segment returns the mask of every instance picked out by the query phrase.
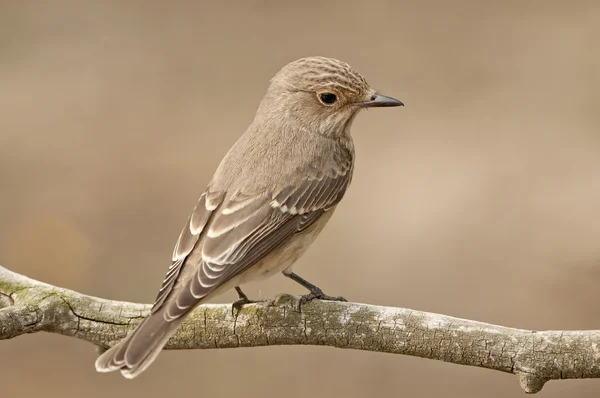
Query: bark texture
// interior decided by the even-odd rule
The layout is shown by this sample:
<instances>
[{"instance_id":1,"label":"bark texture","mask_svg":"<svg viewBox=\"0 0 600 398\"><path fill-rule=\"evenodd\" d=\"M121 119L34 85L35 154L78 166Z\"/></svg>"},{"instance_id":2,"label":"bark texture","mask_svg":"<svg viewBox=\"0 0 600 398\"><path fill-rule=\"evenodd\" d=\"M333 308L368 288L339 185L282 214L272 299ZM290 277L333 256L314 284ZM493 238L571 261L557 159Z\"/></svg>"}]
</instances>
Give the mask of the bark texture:
<instances>
[{"instance_id":1,"label":"bark texture","mask_svg":"<svg viewBox=\"0 0 600 398\"><path fill-rule=\"evenodd\" d=\"M270 303L248 305L238 312L233 312L231 304L209 305L200 306L188 317L167 345L165 349L226 348L283 345L318 345L416 356L464 365L482 367L516 375L521 387L528 393L538 392L548 380L563 379L600 378L600 330L582 331L535 331L509 328L485 323L407 309L377 306L365 304L315 301L305 305L301 315L297 310L297 297L282 294ZM87 341L105 349L124 337L149 311L151 305L105 300L42 283L10 271L0 266L0 340L13 338L23 334L42 331L75 337Z\"/></svg>"}]
</instances>

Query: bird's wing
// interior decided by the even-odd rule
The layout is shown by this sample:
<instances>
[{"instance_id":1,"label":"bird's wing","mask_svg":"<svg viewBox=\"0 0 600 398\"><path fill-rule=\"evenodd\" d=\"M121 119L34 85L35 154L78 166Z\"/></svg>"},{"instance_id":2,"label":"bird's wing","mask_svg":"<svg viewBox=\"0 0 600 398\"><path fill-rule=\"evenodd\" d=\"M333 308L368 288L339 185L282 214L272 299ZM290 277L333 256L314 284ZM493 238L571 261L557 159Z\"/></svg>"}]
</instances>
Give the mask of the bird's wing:
<instances>
[{"instance_id":1,"label":"bird's wing","mask_svg":"<svg viewBox=\"0 0 600 398\"><path fill-rule=\"evenodd\" d=\"M213 193L209 200L203 195L182 232L176 246L173 258L174 262L168 272L152 312L164 307L164 320L172 321L184 315L216 288L249 268L296 233L312 225L323 213L336 205L341 199L351 180L352 164L351 159L344 162L335 162L335 166L322 170L316 167L308 166L301 170L302 180L295 182L291 181L275 192L262 192L250 195L238 194L231 198L223 200L227 195Z\"/></svg>"},{"instance_id":2,"label":"bird's wing","mask_svg":"<svg viewBox=\"0 0 600 398\"><path fill-rule=\"evenodd\" d=\"M179 236L172 255L172 263L167 272L165 278L156 298L151 311L153 313L160 308L171 291L181 272L185 260L194 248L213 213L220 203L223 196L217 193L208 191L201 195L196 206L187 221Z\"/></svg>"}]
</instances>

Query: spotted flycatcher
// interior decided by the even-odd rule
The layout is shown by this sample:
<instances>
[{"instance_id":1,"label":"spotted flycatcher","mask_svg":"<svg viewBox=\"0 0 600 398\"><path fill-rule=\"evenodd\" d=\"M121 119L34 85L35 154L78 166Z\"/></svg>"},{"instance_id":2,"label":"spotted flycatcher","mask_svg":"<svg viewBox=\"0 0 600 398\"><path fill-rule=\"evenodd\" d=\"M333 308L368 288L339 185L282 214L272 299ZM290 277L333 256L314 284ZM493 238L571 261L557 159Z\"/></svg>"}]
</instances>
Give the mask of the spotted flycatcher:
<instances>
[{"instance_id":1,"label":"spotted flycatcher","mask_svg":"<svg viewBox=\"0 0 600 398\"><path fill-rule=\"evenodd\" d=\"M149 315L125 338L101 355L96 362L96 369L101 372L120 370L125 377L134 378L150 366L182 321L195 307L218 294L232 288L236 289L240 298L237 306L250 302L239 286L258 277L282 273L311 291L300 299L299 306L312 299L345 300L340 297L327 296L319 288L292 272L293 264L311 244L330 218L351 182L354 162L354 147L350 132L351 125L359 110L370 107L387 107L403 105L400 101L377 93L358 72L344 62L324 57L311 57L297 60L283 67L273 78L250 126L224 157L185 225L175 246L171 264Z\"/></svg>"}]
</instances>

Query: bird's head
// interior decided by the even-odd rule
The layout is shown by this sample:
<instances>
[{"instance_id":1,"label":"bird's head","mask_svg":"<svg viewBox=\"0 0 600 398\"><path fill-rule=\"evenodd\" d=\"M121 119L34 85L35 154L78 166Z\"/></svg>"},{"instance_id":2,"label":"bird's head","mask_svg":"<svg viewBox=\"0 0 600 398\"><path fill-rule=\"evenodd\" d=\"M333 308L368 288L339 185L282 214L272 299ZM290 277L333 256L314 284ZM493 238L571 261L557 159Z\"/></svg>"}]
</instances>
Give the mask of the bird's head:
<instances>
[{"instance_id":1,"label":"bird's head","mask_svg":"<svg viewBox=\"0 0 600 398\"><path fill-rule=\"evenodd\" d=\"M307 129L331 136L338 136L342 134L348 134L351 123L359 110L371 107L387 107L404 105L400 101L380 94L371 88L363 76L346 63L335 59L322 57L310 57L300 59L292 62L283 67L273 78L268 91L260 106L258 114L267 118L285 118L285 123L297 123L299 128Z\"/></svg>"}]
</instances>

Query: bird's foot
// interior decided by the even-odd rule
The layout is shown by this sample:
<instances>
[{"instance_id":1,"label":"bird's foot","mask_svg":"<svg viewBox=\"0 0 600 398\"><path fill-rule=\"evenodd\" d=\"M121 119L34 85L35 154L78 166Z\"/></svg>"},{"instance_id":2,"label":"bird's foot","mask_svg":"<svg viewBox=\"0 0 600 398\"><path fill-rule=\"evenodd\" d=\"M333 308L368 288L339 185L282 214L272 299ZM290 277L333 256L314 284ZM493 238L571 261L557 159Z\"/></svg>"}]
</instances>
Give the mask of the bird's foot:
<instances>
[{"instance_id":1,"label":"bird's foot","mask_svg":"<svg viewBox=\"0 0 600 398\"><path fill-rule=\"evenodd\" d=\"M239 312L243 307L245 305L249 304L262 303L272 301L268 299L266 299L252 300L247 297L245 293L238 287L235 288L238 294L239 299L232 303L232 315L235 315L236 310L239 314Z\"/></svg>"},{"instance_id":2,"label":"bird's foot","mask_svg":"<svg viewBox=\"0 0 600 398\"><path fill-rule=\"evenodd\" d=\"M232 303L232 313L233 315L235 311L239 312L243 307L243 306L248 304L263 303L273 301L268 299L251 300L246 298L247 299L239 299Z\"/></svg>"},{"instance_id":3,"label":"bird's foot","mask_svg":"<svg viewBox=\"0 0 600 398\"><path fill-rule=\"evenodd\" d=\"M302 305L315 299L323 300L328 301L332 301L347 302L346 298L339 296L335 297L324 294L322 290L315 286L310 293L303 296L299 299L298 306L298 311L302 313Z\"/></svg>"}]
</instances>

